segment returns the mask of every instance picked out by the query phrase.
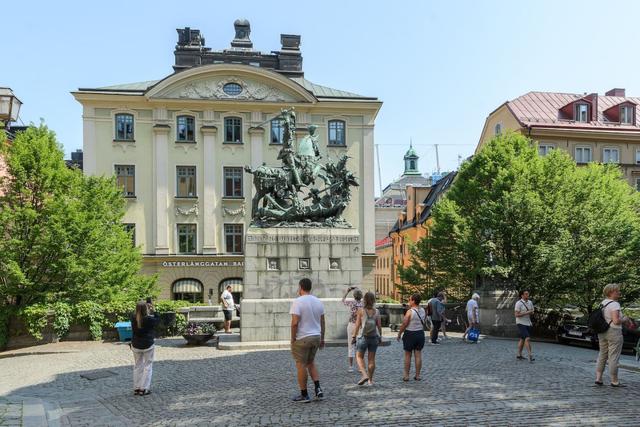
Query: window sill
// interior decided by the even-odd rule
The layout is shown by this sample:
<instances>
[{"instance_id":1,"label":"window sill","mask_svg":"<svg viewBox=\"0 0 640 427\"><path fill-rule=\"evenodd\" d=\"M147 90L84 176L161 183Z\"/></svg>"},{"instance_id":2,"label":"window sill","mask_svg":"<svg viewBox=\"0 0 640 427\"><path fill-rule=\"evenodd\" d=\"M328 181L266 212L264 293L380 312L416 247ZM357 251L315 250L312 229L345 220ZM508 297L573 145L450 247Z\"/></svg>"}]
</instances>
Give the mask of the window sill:
<instances>
[{"instance_id":1,"label":"window sill","mask_svg":"<svg viewBox=\"0 0 640 427\"><path fill-rule=\"evenodd\" d=\"M223 141L222 145L243 145L243 143L242 141L238 142L228 141Z\"/></svg>"},{"instance_id":2,"label":"window sill","mask_svg":"<svg viewBox=\"0 0 640 427\"><path fill-rule=\"evenodd\" d=\"M137 196L135 195L127 195L122 197L126 198L125 199L134 201L137 200Z\"/></svg>"},{"instance_id":3,"label":"window sill","mask_svg":"<svg viewBox=\"0 0 640 427\"><path fill-rule=\"evenodd\" d=\"M183 200L187 201L192 200L197 200L198 198L198 196L175 196L175 199L178 200Z\"/></svg>"},{"instance_id":4,"label":"window sill","mask_svg":"<svg viewBox=\"0 0 640 427\"><path fill-rule=\"evenodd\" d=\"M135 139L113 139L113 143L135 143Z\"/></svg>"},{"instance_id":5,"label":"window sill","mask_svg":"<svg viewBox=\"0 0 640 427\"><path fill-rule=\"evenodd\" d=\"M276 143L272 142L267 145L274 146L283 146L283 143Z\"/></svg>"},{"instance_id":6,"label":"window sill","mask_svg":"<svg viewBox=\"0 0 640 427\"><path fill-rule=\"evenodd\" d=\"M178 144L197 144L197 141L189 141L185 140L185 141L176 140L175 143Z\"/></svg>"},{"instance_id":7,"label":"window sill","mask_svg":"<svg viewBox=\"0 0 640 427\"><path fill-rule=\"evenodd\" d=\"M342 145L343 144L328 144L327 147L334 148L347 148L346 144Z\"/></svg>"},{"instance_id":8,"label":"window sill","mask_svg":"<svg viewBox=\"0 0 640 427\"><path fill-rule=\"evenodd\" d=\"M242 201L246 198L243 196L224 196L223 195L222 200L241 201Z\"/></svg>"}]
</instances>

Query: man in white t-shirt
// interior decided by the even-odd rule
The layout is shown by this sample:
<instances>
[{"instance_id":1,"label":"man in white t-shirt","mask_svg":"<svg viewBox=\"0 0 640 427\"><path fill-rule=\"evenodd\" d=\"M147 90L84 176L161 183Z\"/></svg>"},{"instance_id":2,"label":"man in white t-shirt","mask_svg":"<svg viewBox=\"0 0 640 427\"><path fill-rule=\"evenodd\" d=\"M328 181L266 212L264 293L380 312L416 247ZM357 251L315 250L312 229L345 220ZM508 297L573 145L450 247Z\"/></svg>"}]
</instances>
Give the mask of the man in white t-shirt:
<instances>
[{"instance_id":1,"label":"man in white t-shirt","mask_svg":"<svg viewBox=\"0 0 640 427\"><path fill-rule=\"evenodd\" d=\"M231 323L233 312L235 309L235 304L231 293L232 287L229 285L222 294L221 298L223 307L224 319L224 329L227 334L231 333Z\"/></svg>"},{"instance_id":2,"label":"man in white t-shirt","mask_svg":"<svg viewBox=\"0 0 640 427\"><path fill-rule=\"evenodd\" d=\"M312 283L310 279L304 278L299 281L298 297L293 301L290 312L291 316L291 352L296 363L298 384L300 388L300 395L294 398L293 402L307 403L311 401L307 391L307 384L308 376L311 376L314 383L316 399L323 399L324 395L320 385L319 374L314 361L317 350L324 347L325 324L324 307L321 301L311 294Z\"/></svg>"},{"instance_id":3,"label":"man in white t-shirt","mask_svg":"<svg viewBox=\"0 0 640 427\"><path fill-rule=\"evenodd\" d=\"M480 298L479 294L474 293L471 299L467 302L466 309L466 313L468 326L463 335L463 340L466 340L467 335L471 329L479 327L479 306L478 302Z\"/></svg>"},{"instance_id":4,"label":"man in white t-shirt","mask_svg":"<svg viewBox=\"0 0 640 427\"><path fill-rule=\"evenodd\" d=\"M533 356L530 341L532 326L531 316L534 312L534 305L529 299L529 292L525 290L520 292L520 300L516 302L515 307L516 324L518 328L519 337L517 359L522 360L526 359L522 355L523 346L527 348L528 353L528 357L531 362L535 360Z\"/></svg>"}]
</instances>

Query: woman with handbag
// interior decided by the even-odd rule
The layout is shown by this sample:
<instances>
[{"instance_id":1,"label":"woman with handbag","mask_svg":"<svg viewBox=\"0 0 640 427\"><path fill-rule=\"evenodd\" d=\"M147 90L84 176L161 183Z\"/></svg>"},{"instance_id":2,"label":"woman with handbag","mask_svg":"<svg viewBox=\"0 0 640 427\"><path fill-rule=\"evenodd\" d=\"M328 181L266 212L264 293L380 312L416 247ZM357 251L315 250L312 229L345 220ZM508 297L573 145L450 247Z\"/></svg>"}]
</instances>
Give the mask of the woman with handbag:
<instances>
[{"instance_id":1,"label":"woman with handbag","mask_svg":"<svg viewBox=\"0 0 640 427\"><path fill-rule=\"evenodd\" d=\"M153 311L153 305L144 301L137 302L135 315L132 319L132 333L131 347L134 357L133 379L134 385L134 394L142 396L150 394L150 387L152 375L152 367L154 355L155 328L159 321L158 313L151 314Z\"/></svg>"},{"instance_id":2,"label":"woman with handbag","mask_svg":"<svg viewBox=\"0 0 640 427\"><path fill-rule=\"evenodd\" d=\"M357 334L355 327L358 312L363 306L362 297L363 299L363 292L354 286L349 286L342 299L343 304L349 308L350 314L347 326L348 361L349 366L348 371L353 373L353 361L355 354L355 345L352 343ZM346 300L348 294L353 291L354 300Z\"/></svg>"},{"instance_id":3,"label":"woman with handbag","mask_svg":"<svg viewBox=\"0 0 640 427\"><path fill-rule=\"evenodd\" d=\"M409 381L409 376L411 365L411 357L413 353L415 360L415 373L414 380L418 381L422 380L420 374L422 366L422 349L424 348L426 323L425 324L426 315L425 310L419 306L422 297L416 293L409 298L409 310L407 310L397 336L398 342L402 337L404 353L404 372L403 381Z\"/></svg>"},{"instance_id":4,"label":"woman with handbag","mask_svg":"<svg viewBox=\"0 0 640 427\"><path fill-rule=\"evenodd\" d=\"M358 310L355 326L355 333L352 339L352 345L356 345L356 357L358 366L362 376L357 385L364 385L366 382L369 386L373 385L373 376L375 369L375 359L377 348L381 344L382 336L381 318L378 311L375 307L375 295L371 292L367 292L364 296L364 306ZM366 370L364 363L364 353L368 352L368 365ZM356 338L357 333L360 329L362 326L362 333L360 337Z\"/></svg>"}]
</instances>

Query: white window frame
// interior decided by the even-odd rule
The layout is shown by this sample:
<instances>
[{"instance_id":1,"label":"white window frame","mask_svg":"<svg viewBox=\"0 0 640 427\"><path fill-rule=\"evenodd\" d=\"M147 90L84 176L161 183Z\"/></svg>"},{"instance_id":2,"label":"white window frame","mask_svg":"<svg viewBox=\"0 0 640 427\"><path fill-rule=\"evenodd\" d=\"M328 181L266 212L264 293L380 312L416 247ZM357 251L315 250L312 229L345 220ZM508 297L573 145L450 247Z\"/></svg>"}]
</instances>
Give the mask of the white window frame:
<instances>
[{"instance_id":1,"label":"white window frame","mask_svg":"<svg viewBox=\"0 0 640 427\"><path fill-rule=\"evenodd\" d=\"M636 109L632 106L627 104L628 105L624 105L620 106L620 123L623 124L632 125L634 121L634 109ZM628 121L625 121L624 118L623 111L628 111L630 116Z\"/></svg>"},{"instance_id":2,"label":"white window frame","mask_svg":"<svg viewBox=\"0 0 640 427\"><path fill-rule=\"evenodd\" d=\"M589 114L590 112L590 106L589 104L584 102L579 102L581 103L576 103L575 110L575 121L577 122L584 123L588 123L590 120ZM585 120L581 120L581 107L584 107L582 106L586 107L585 114Z\"/></svg>"},{"instance_id":3,"label":"white window frame","mask_svg":"<svg viewBox=\"0 0 640 427\"><path fill-rule=\"evenodd\" d=\"M574 149L574 158L576 162L581 164L588 163L593 161L593 148L589 146L576 146ZM590 157L588 161L583 161L578 159L578 149L579 149L583 150L583 154L585 149L588 149L590 153Z\"/></svg>"},{"instance_id":4,"label":"white window frame","mask_svg":"<svg viewBox=\"0 0 640 427\"><path fill-rule=\"evenodd\" d=\"M610 163L619 164L620 162L620 149L617 147L603 147L602 152L602 163ZM611 157L611 154L614 150L617 154L616 157L616 161L612 161L605 159L606 155L604 154L608 151L610 152L609 157Z\"/></svg>"},{"instance_id":5,"label":"white window frame","mask_svg":"<svg viewBox=\"0 0 640 427\"><path fill-rule=\"evenodd\" d=\"M554 144L542 143L540 144L538 144L538 154L542 156L546 156L549 152L551 150L556 148ZM539 152L541 151L539 150L544 149L544 153Z\"/></svg>"},{"instance_id":6,"label":"white window frame","mask_svg":"<svg viewBox=\"0 0 640 427\"><path fill-rule=\"evenodd\" d=\"M636 149L635 159L635 163L640 165L640 149Z\"/></svg>"}]
</instances>

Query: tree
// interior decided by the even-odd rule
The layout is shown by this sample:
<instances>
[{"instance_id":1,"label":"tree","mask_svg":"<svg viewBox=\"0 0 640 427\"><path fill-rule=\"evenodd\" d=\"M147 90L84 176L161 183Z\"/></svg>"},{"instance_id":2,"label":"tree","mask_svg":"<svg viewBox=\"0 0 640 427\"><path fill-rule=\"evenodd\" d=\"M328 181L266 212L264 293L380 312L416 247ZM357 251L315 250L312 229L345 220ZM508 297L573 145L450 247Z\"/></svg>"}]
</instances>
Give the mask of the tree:
<instances>
[{"instance_id":1,"label":"tree","mask_svg":"<svg viewBox=\"0 0 640 427\"><path fill-rule=\"evenodd\" d=\"M640 255L638 240L640 236L639 196L623 179L618 168L613 165L591 165L579 168L565 152L555 150L545 157L538 156L536 145L520 134L508 133L496 137L479 153L463 165L449 191L433 210L433 220L428 235L411 248L412 266L399 269L402 279L417 286L428 284L444 289L465 289L468 294L479 282L488 280L505 289L529 289L540 305L553 306L571 303L589 313L600 299L602 289L608 282L622 283L628 299L638 298L639 292L640 265L633 265Z\"/></svg>"},{"instance_id":2,"label":"tree","mask_svg":"<svg viewBox=\"0 0 640 427\"><path fill-rule=\"evenodd\" d=\"M102 303L120 299L134 300L149 295L153 290L155 279L139 275L141 256L139 249L132 246L131 239L121 224L125 209L125 202L114 180L100 177L85 177L80 171L68 169L64 163L62 151L53 132L43 125L36 127L32 126L17 135L11 144L5 144L3 148L9 176L0 183L3 193L0 197L0 271L0 299L22 307L34 304L51 303L59 301L75 304L85 300Z\"/></svg>"}]
</instances>

